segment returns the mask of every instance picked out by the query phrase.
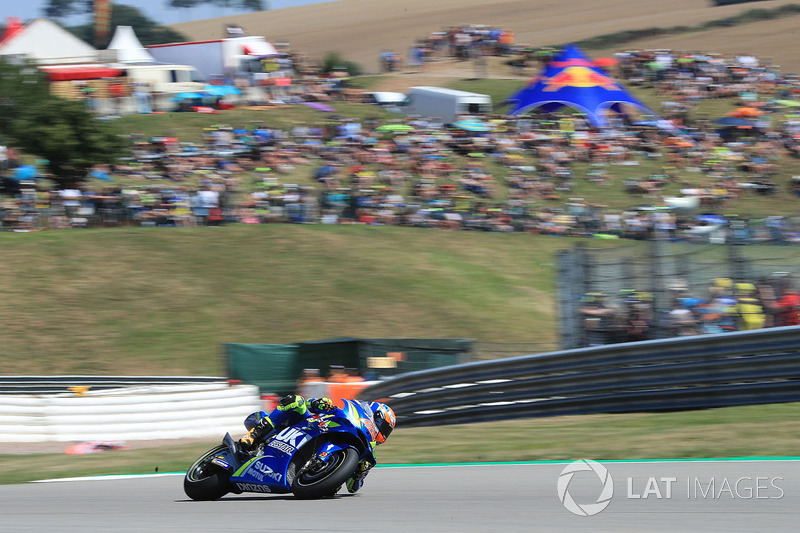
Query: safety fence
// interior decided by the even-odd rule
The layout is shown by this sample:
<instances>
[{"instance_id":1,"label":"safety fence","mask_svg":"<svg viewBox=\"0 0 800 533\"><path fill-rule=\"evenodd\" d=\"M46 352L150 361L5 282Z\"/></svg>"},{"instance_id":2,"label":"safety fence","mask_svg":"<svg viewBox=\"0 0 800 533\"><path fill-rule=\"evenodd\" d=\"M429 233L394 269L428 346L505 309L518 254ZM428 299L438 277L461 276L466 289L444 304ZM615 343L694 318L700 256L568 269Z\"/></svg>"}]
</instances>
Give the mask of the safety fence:
<instances>
[{"instance_id":1,"label":"safety fence","mask_svg":"<svg viewBox=\"0 0 800 533\"><path fill-rule=\"evenodd\" d=\"M79 390L64 394L0 394L0 442L54 442L148 440L211 437L222 437L226 431L235 434L244 433L243 419L249 414L261 408L258 387L251 385L232 384L223 382L171 384L167 385L130 386L108 390Z\"/></svg>"},{"instance_id":2,"label":"safety fence","mask_svg":"<svg viewBox=\"0 0 800 533\"><path fill-rule=\"evenodd\" d=\"M800 326L641 342L572 350L473 363L400 375L365 389L358 398L371 400L384 399L396 412L399 424L404 427L477 422L528 417L586 414L675 410L753 404L800 401Z\"/></svg>"},{"instance_id":3,"label":"safety fence","mask_svg":"<svg viewBox=\"0 0 800 533\"><path fill-rule=\"evenodd\" d=\"M677 243L665 238L644 243L626 243L616 247L594 248L581 244L557 253L558 272L557 295L561 348L566 349L619 342L638 306L646 308L646 333L634 340L670 338L676 335L674 320L670 314L680 296L702 300L714 299L709 290L716 278L727 278L733 283L747 283L768 286L779 299L788 287L795 286L800 275L800 248L793 246L740 246L738 240L729 241L727 246ZM616 310L614 315L592 320L596 326L589 328L581 309L586 306L585 296L600 293L605 304Z\"/></svg>"}]
</instances>

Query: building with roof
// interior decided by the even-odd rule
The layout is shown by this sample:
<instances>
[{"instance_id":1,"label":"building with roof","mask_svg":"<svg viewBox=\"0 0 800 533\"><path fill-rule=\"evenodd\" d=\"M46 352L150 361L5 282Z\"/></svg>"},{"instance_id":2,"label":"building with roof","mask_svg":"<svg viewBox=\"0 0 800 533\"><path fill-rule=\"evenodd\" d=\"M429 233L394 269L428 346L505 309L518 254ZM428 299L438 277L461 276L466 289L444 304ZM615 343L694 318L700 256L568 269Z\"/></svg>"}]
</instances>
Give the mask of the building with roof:
<instances>
[{"instance_id":1,"label":"building with roof","mask_svg":"<svg viewBox=\"0 0 800 533\"><path fill-rule=\"evenodd\" d=\"M52 20L44 18L38 18L32 20L23 26L17 21L9 21L13 26L13 31L7 31L0 41L0 56L32 61L40 65L95 62L99 60L99 52L95 48L68 31Z\"/></svg>"}]
</instances>

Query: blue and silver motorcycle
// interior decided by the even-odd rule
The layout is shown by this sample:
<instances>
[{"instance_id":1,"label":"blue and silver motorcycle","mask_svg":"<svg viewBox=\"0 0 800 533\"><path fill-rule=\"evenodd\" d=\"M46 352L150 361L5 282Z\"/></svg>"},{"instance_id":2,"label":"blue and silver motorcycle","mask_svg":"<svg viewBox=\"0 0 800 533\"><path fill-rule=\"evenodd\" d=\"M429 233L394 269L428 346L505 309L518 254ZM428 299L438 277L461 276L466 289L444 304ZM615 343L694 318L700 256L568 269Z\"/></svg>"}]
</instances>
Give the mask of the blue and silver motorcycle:
<instances>
[{"instance_id":1,"label":"blue and silver motorcycle","mask_svg":"<svg viewBox=\"0 0 800 533\"><path fill-rule=\"evenodd\" d=\"M330 413L314 415L294 425L268 435L251 451L246 451L227 433L221 444L201 456L187 471L184 481L184 491L192 500L215 500L231 492L237 494L244 492L273 493L292 493L299 498L310 499L334 495L354 472L360 460L365 459L375 463L374 452L376 432L371 411L366 403L344 399L344 407Z\"/></svg>"}]
</instances>

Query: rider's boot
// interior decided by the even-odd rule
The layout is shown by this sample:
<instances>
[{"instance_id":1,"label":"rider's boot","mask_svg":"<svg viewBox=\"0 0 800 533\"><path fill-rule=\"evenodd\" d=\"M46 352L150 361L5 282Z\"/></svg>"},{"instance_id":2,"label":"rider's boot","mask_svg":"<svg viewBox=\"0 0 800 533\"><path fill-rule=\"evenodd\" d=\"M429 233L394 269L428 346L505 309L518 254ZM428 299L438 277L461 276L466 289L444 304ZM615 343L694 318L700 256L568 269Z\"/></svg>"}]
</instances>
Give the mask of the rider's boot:
<instances>
[{"instance_id":1,"label":"rider's boot","mask_svg":"<svg viewBox=\"0 0 800 533\"><path fill-rule=\"evenodd\" d=\"M245 450L249 451L256 447L261 442L263 438L275 429L271 421L268 417L264 417L249 431L247 435L241 438L240 442Z\"/></svg>"}]
</instances>

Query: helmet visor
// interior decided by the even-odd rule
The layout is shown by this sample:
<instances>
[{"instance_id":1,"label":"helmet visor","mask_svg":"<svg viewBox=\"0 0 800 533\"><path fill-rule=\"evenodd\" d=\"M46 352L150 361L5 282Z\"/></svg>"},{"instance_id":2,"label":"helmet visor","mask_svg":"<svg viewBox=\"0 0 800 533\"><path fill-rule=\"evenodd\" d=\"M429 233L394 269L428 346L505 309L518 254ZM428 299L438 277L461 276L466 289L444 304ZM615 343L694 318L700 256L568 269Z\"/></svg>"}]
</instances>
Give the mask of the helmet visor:
<instances>
[{"instance_id":1,"label":"helmet visor","mask_svg":"<svg viewBox=\"0 0 800 533\"><path fill-rule=\"evenodd\" d=\"M393 429L392 425L386 420L381 416L377 416L375 420L375 424L378 434L377 441L381 443L385 442L386 438L390 435Z\"/></svg>"}]
</instances>

